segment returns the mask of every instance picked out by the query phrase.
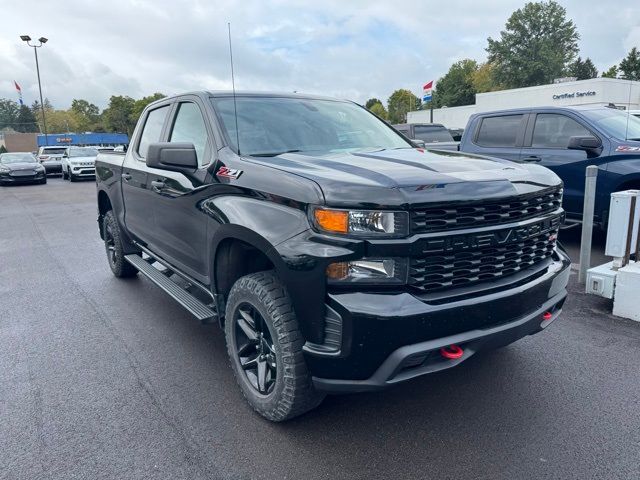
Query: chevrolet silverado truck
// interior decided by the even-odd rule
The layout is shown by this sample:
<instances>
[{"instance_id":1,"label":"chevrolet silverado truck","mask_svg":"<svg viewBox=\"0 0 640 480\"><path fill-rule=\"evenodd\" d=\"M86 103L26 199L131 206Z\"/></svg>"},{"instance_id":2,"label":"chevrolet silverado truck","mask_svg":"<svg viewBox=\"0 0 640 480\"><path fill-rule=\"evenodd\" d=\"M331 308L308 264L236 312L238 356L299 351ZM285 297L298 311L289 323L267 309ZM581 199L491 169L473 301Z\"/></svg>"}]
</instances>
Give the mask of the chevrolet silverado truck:
<instances>
[{"instance_id":1,"label":"chevrolet silverado truck","mask_svg":"<svg viewBox=\"0 0 640 480\"><path fill-rule=\"evenodd\" d=\"M126 153L101 153L96 160L98 224L110 268L116 277L145 276L202 322L219 324L223 328L231 366L243 395L257 412L271 421L284 421L318 406L326 394L379 390L422 375L453 367L483 350L499 347L543 330L561 314L571 262L556 240L563 217L561 180L544 167L459 153L416 148L388 125L356 103L321 97L287 94L196 92L165 98L147 106L139 120Z\"/></svg>"},{"instance_id":2,"label":"chevrolet silverado truck","mask_svg":"<svg viewBox=\"0 0 640 480\"><path fill-rule=\"evenodd\" d=\"M599 227L605 230L608 220L611 193L631 189L640 189L640 119L629 113L612 108L597 106L573 106L569 107L541 107L478 113L471 117L461 139L460 150L464 152L498 157L522 163L536 163L551 169L561 178L564 184L564 206L568 220L575 223L582 220L586 166L598 165L594 220Z\"/></svg>"}]
</instances>

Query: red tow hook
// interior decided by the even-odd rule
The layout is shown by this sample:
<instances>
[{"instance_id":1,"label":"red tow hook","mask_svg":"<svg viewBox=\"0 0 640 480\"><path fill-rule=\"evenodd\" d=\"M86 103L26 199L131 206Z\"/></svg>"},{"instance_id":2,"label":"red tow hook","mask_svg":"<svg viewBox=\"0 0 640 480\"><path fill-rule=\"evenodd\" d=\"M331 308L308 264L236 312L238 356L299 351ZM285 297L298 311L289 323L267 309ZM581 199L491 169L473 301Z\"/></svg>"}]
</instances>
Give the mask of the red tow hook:
<instances>
[{"instance_id":1,"label":"red tow hook","mask_svg":"<svg viewBox=\"0 0 640 480\"><path fill-rule=\"evenodd\" d=\"M463 356L464 352L462 348L454 344L447 347L440 348L440 352L443 357L447 359L457 359Z\"/></svg>"},{"instance_id":2,"label":"red tow hook","mask_svg":"<svg viewBox=\"0 0 640 480\"><path fill-rule=\"evenodd\" d=\"M550 320L553 316L554 315L550 312L548 311L544 313L543 316L542 315L544 321L546 321Z\"/></svg>"}]
</instances>

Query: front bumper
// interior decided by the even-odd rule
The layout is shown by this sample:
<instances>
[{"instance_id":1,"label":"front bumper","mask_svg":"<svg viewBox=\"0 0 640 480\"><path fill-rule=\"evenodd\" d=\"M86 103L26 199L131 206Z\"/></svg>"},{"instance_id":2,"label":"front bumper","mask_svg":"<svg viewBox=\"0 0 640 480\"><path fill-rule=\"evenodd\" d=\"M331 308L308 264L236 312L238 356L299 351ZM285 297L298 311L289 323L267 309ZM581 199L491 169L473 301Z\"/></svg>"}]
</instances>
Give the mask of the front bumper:
<instances>
[{"instance_id":1,"label":"front bumper","mask_svg":"<svg viewBox=\"0 0 640 480\"><path fill-rule=\"evenodd\" d=\"M43 162L42 164L45 169L47 174L58 174L62 173L62 164L60 163L47 163Z\"/></svg>"},{"instance_id":2,"label":"front bumper","mask_svg":"<svg viewBox=\"0 0 640 480\"><path fill-rule=\"evenodd\" d=\"M544 272L527 281L479 296L455 297L446 302L426 302L408 293L388 295L377 293L346 293L330 294L328 305L341 322L341 342L339 351L328 352L309 344L305 346L306 358L316 389L332 393L357 392L381 389L418 376L453 367L466 360L479 351L498 347L543 330L558 317L567 294L570 260L564 253L558 250ZM444 359L439 349L453 344L459 345L464 351L463 357L455 359ZM547 311L553 315L545 321L542 316Z\"/></svg>"},{"instance_id":3,"label":"front bumper","mask_svg":"<svg viewBox=\"0 0 640 480\"><path fill-rule=\"evenodd\" d=\"M82 166L80 167L72 167L71 170L72 174L76 177L95 177L95 167Z\"/></svg>"},{"instance_id":4,"label":"front bumper","mask_svg":"<svg viewBox=\"0 0 640 480\"><path fill-rule=\"evenodd\" d=\"M7 173L0 175L0 184L23 184L28 183L39 182L43 181L46 177L46 171L41 171L43 172L38 172L34 175L14 176Z\"/></svg>"}]
</instances>

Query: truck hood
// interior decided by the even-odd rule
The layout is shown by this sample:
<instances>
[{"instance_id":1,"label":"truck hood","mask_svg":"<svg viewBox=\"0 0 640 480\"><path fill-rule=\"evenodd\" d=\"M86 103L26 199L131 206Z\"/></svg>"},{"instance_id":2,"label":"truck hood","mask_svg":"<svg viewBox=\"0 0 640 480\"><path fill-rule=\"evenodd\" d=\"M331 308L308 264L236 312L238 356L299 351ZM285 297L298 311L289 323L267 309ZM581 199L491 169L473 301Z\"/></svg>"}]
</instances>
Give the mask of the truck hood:
<instances>
[{"instance_id":1,"label":"truck hood","mask_svg":"<svg viewBox=\"0 0 640 480\"><path fill-rule=\"evenodd\" d=\"M289 153L269 158L250 158L255 162L304 177L317 183L323 192L326 204L333 206L360 206L368 208L399 206L407 207L416 204L505 197L526 193L561 184L560 179L551 171L538 165L520 164L500 159L453 152L410 148L406 149L384 150L318 155L303 153Z\"/></svg>"}]
</instances>

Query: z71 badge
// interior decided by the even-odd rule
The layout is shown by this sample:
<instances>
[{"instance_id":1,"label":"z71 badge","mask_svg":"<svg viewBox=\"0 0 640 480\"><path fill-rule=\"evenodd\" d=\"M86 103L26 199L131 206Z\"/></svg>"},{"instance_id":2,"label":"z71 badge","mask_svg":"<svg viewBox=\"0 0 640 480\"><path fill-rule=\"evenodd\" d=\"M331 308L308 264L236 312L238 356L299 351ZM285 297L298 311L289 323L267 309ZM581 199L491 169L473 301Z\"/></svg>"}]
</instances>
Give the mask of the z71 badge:
<instances>
[{"instance_id":1,"label":"z71 badge","mask_svg":"<svg viewBox=\"0 0 640 480\"><path fill-rule=\"evenodd\" d=\"M616 148L616 152L640 152L640 146L621 145Z\"/></svg>"},{"instance_id":2,"label":"z71 badge","mask_svg":"<svg viewBox=\"0 0 640 480\"><path fill-rule=\"evenodd\" d=\"M216 174L219 177L234 179L237 179L241 175L243 171L238 169L231 169L225 166L221 166L218 170Z\"/></svg>"}]
</instances>

